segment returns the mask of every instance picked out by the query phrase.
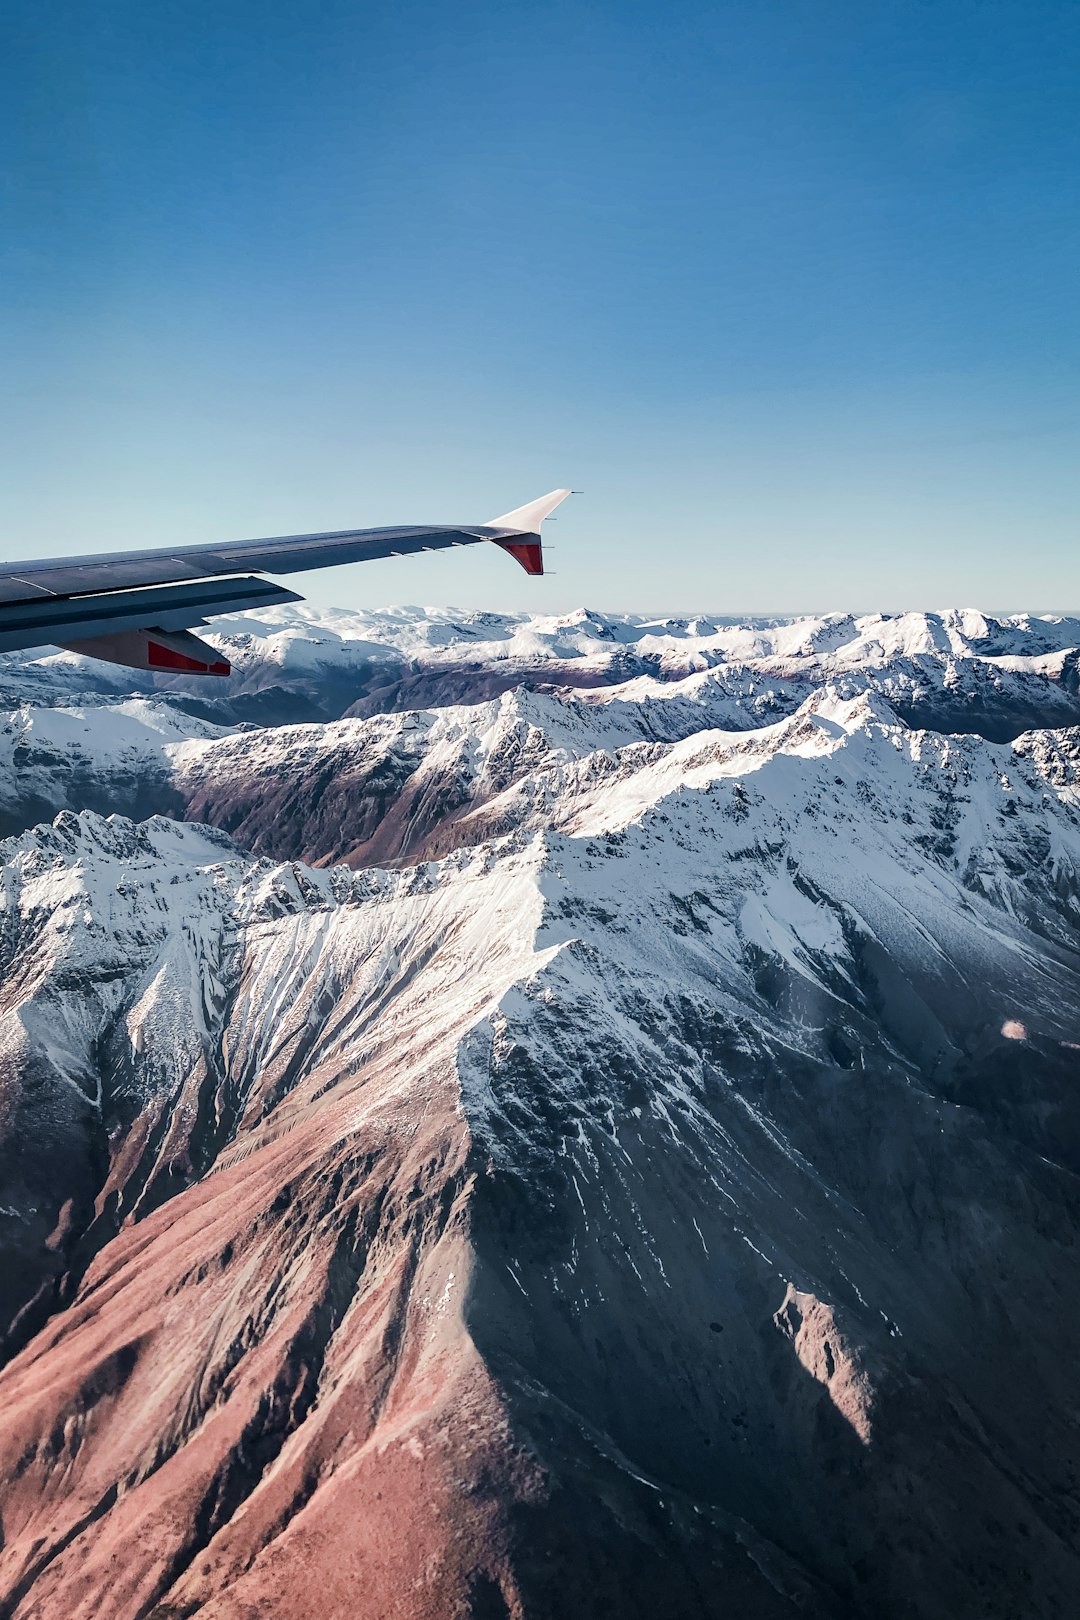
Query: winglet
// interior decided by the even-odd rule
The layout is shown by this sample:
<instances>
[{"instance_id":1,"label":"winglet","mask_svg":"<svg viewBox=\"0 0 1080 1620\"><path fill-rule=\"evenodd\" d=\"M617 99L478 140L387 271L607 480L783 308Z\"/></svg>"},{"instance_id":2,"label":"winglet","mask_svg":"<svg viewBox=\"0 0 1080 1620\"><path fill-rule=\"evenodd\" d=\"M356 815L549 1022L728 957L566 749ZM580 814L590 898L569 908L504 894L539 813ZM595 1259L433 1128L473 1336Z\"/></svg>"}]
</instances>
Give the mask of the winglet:
<instances>
[{"instance_id":1,"label":"winglet","mask_svg":"<svg viewBox=\"0 0 1080 1620\"><path fill-rule=\"evenodd\" d=\"M510 531L507 538L495 538L495 543L515 558L530 575L542 575L544 571L540 529L541 522L572 492L567 489L559 489L490 521L485 527Z\"/></svg>"},{"instance_id":2,"label":"winglet","mask_svg":"<svg viewBox=\"0 0 1080 1620\"><path fill-rule=\"evenodd\" d=\"M503 515L489 520L486 527L507 529L525 533L539 534L540 523L566 498L573 492L567 489L559 489Z\"/></svg>"}]
</instances>

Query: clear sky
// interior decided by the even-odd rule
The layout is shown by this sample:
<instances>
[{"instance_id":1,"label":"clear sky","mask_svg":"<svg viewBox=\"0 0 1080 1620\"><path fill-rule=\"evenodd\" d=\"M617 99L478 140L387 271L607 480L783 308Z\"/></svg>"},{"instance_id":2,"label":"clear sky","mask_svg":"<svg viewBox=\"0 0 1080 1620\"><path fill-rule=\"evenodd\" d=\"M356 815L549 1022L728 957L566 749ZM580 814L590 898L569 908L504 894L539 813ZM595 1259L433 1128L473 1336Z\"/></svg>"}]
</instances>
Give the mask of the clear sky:
<instances>
[{"instance_id":1,"label":"clear sky","mask_svg":"<svg viewBox=\"0 0 1080 1620\"><path fill-rule=\"evenodd\" d=\"M2 386L0 522L7 557L393 522L483 520L563 483L584 490L549 530L551 577L534 583L492 547L311 575L299 587L324 604L453 603L469 607L733 612L964 605L1017 609L1080 608L1080 7L1075 0L668 0L214 0L8 0L2 53Z\"/></svg>"}]
</instances>

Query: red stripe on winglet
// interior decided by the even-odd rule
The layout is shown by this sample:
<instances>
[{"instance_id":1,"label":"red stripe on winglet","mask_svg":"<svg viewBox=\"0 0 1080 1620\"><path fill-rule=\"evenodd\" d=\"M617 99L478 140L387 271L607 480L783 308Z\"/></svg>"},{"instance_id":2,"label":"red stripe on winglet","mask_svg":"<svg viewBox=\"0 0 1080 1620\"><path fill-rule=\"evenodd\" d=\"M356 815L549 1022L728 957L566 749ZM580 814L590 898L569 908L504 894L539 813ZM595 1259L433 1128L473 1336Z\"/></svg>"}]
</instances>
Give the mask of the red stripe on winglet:
<instances>
[{"instance_id":1,"label":"red stripe on winglet","mask_svg":"<svg viewBox=\"0 0 1080 1620\"><path fill-rule=\"evenodd\" d=\"M222 659L211 664L193 658L150 640L148 644L148 667L203 674L226 675L231 674L231 665Z\"/></svg>"},{"instance_id":2,"label":"red stripe on winglet","mask_svg":"<svg viewBox=\"0 0 1080 1620\"><path fill-rule=\"evenodd\" d=\"M541 541L500 541L495 542L518 561L528 574L538 576L544 573Z\"/></svg>"}]
</instances>

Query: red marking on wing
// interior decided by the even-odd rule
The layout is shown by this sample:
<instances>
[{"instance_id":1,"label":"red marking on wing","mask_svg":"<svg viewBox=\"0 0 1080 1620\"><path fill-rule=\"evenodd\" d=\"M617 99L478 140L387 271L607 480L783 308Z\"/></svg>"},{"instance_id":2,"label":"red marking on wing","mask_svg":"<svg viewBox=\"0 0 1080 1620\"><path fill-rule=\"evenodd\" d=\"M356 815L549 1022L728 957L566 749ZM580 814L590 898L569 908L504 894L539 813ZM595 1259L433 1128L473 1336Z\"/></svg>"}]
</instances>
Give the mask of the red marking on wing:
<instances>
[{"instance_id":1,"label":"red marking on wing","mask_svg":"<svg viewBox=\"0 0 1080 1620\"><path fill-rule=\"evenodd\" d=\"M542 548L540 540L526 540L518 541L500 540L495 542L518 561L528 574L538 576L544 573Z\"/></svg>"}]
</instances>

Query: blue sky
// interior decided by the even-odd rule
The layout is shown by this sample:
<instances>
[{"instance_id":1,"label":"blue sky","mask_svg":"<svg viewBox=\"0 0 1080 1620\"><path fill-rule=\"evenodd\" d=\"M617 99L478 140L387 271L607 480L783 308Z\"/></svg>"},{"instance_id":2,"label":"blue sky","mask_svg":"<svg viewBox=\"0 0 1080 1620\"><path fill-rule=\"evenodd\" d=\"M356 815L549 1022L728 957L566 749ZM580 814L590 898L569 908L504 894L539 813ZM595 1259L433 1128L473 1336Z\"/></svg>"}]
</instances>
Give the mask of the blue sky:
<instances>
[{"instance_id":1,"label":"blue sky","mask_svg":"<svg viewBox=\"0 0 1080 1620\"><path fill-rule=\"evenodd\" d=\"M8 557L400 521L482 520L563 483L585 490L549 531L551 577L534 583L488 548L308 576L299 587L331 604L453 603L470 607L729 612L975 605L1016 609L1080 609L1080 184L1080 6L1036 0L717 0L709 5L606 0L520 4L305 0L16 1L7 11L2 108L2 532Z\"/></svg>"}]
</instances>

